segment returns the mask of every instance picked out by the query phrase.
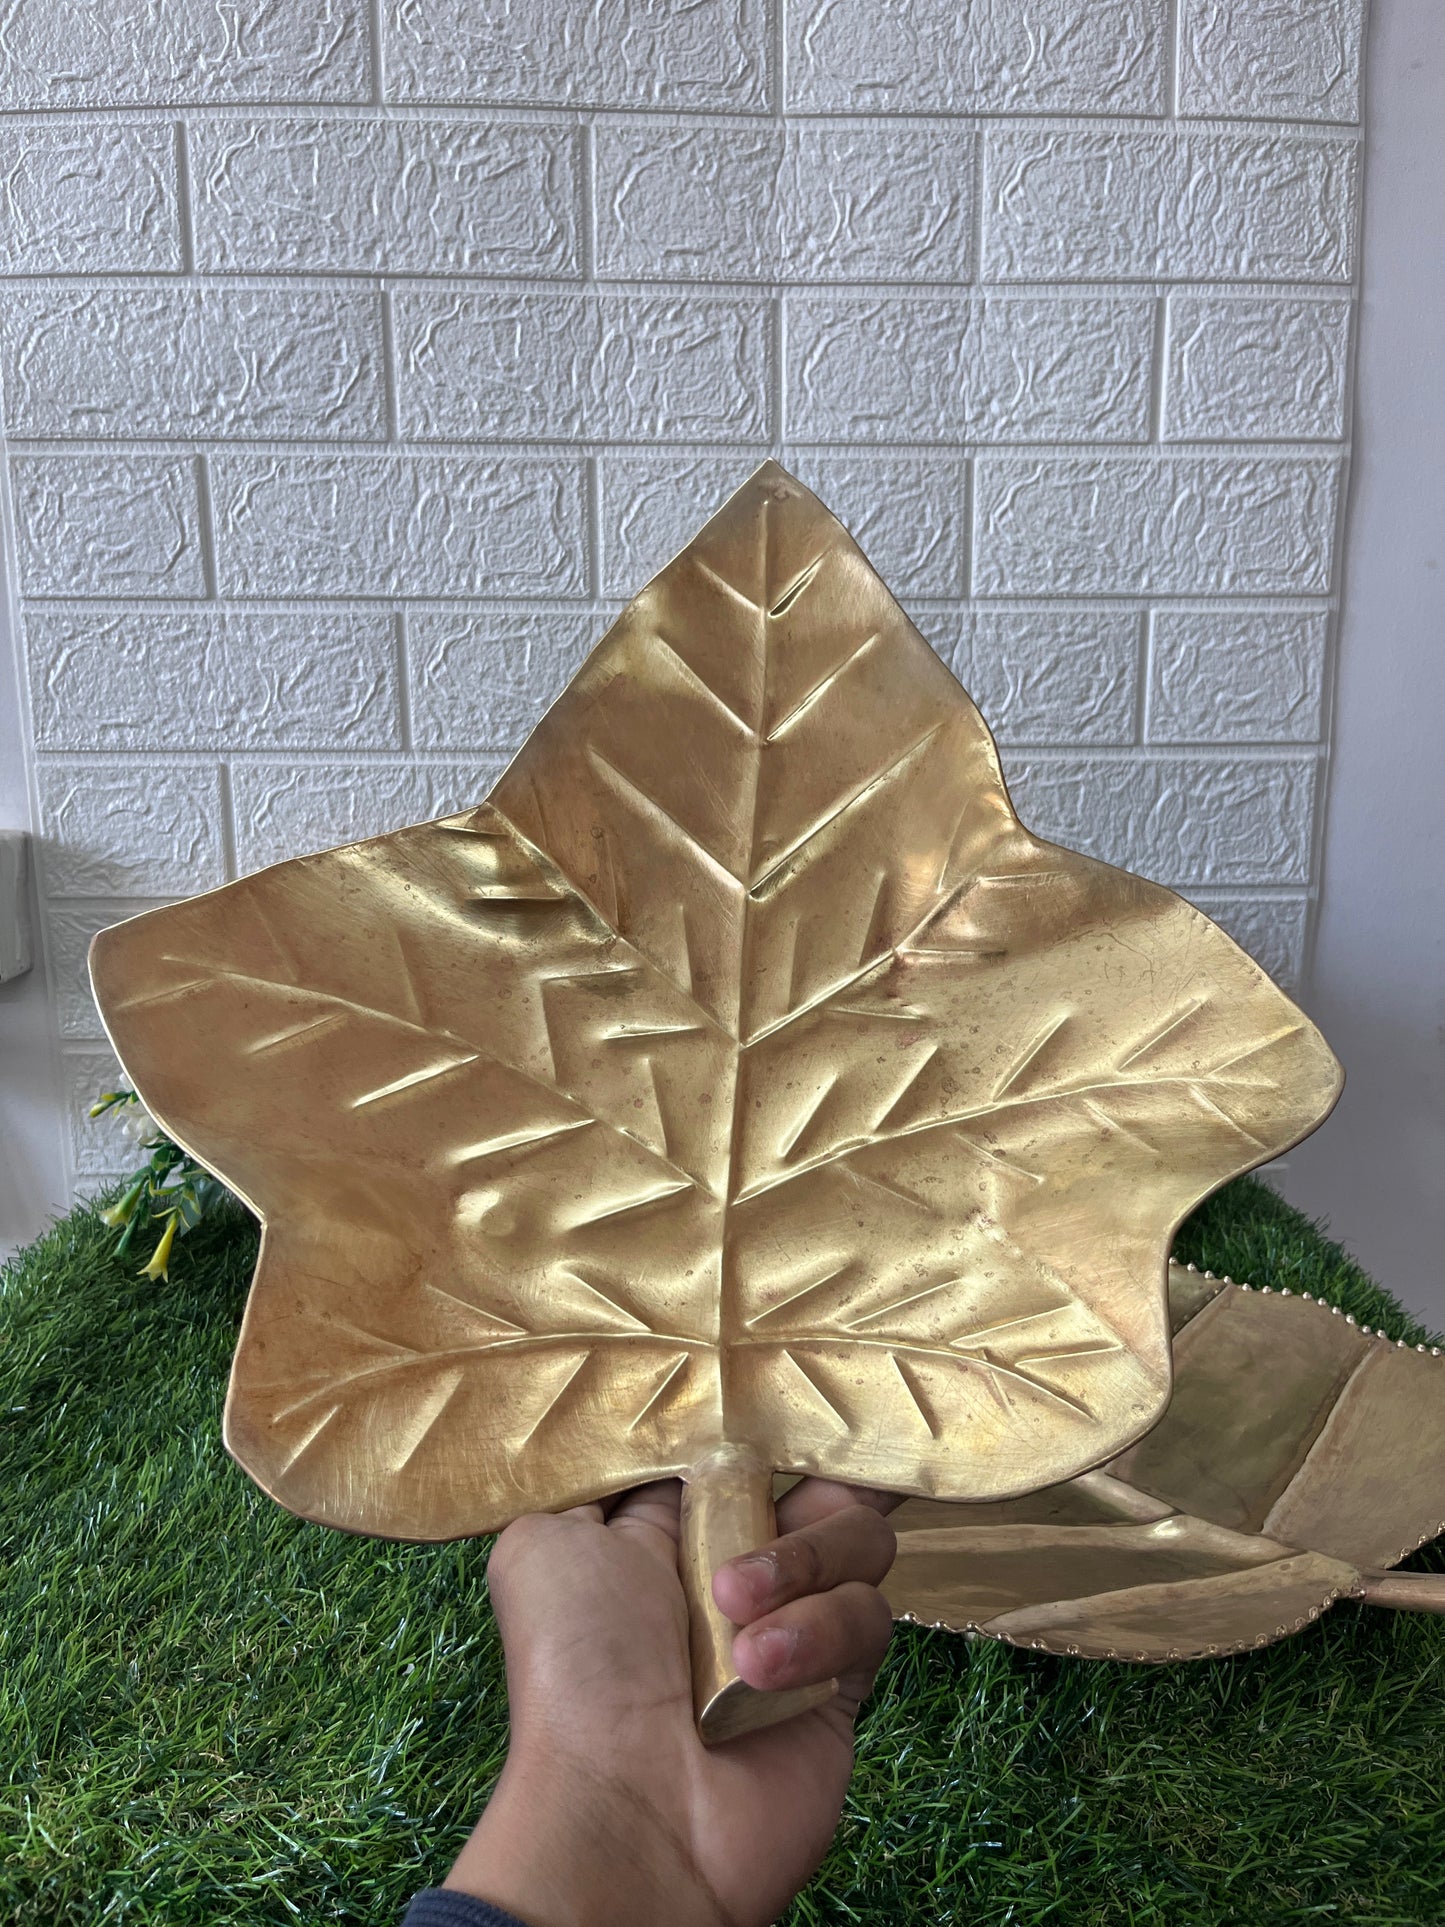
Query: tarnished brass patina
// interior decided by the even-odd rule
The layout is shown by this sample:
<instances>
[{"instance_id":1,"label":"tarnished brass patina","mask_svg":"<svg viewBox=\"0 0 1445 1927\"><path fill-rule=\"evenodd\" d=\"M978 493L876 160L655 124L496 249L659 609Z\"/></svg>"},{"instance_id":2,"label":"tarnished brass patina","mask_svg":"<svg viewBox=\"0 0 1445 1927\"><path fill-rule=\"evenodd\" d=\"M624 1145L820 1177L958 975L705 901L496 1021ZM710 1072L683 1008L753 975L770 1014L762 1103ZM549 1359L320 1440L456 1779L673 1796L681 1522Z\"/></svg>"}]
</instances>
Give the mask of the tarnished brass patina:
<instances>
[{"instance_id":1,"label":"tarnished brass patina","mask_svg":"<svg viewBox=\"0 0 1445 1927\"><path fill-rule=\"evenodd\" d=\"M96 993L120 1057L164 1127L248 1199L266 1225L224 1418L229 1449L270 1495L311 1520L404 1539L447 1539L675 1473L690 1481L688 1564L762 1529L772 1469L978 1501L1025 1493L1116 1454L1157 1419L1171 1385L1164 1268L1173 1226L1206 1192L1310 1130L1335 1100L1340 1071L1317 1032L1230 939L1170 891L1034 838L1013 815L985 723L829 512L780 468L766 464L626 610L479 808L281 866L102 933L92 952ZM737 1730L742 1705L706 1580L693 1585L704 1731ZM786 1710L754 1695L754 1722Z\"/></svg>"},{"instance_id":2,"label":"tarnished brass patina","mask_svg":"<svg viewBox=\"0 0 1445 1927\"><path fill-rule=\"evenodd\" d=\"M1063 1654L1152 1661L1203 1657L1257 1647L1304 1627L1340 1597L1445 1613L1445 1577L1385 1570L1445 1530L1445 1365L1439 1354L1389 1341L1311 1299L1243 1286L1170 1265L1170 1297L1176 1330L1174 1395L1159 1426L1106 1467L1020 1500L980 1507L911 1500L894 1513L900 1554L885 1588L897 1615Z\"/></svg>"}]
</instances>

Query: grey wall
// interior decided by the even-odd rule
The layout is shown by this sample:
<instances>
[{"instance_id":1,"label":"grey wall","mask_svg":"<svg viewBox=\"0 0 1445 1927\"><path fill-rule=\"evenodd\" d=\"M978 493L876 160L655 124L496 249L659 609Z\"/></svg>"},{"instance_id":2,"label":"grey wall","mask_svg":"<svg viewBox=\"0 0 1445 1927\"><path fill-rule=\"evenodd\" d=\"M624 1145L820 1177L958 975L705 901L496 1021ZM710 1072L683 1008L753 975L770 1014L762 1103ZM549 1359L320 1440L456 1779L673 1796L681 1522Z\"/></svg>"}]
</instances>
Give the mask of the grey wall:
<instances>
[{"instance_id":1,"label":"grey wall","mask_svg":"<svg viewBox=\"0 0 1445 1927\"><path fill-rule=\"evenodd\" d=\"M53 1052L42 1091L34 987L0 1004L15 1055L16 1223L116 1167L115 1138L82 1122L78 1101L113 1074L82 976L87 938L104 922L263 863L473 801L615 608L765 452L777 453L835 507L996 725L1022 809L1037 828L1184 888L1292 986L1303 976L1318 878L1350 385L1362 0L908 0L714 0L606 7L528 0L247 0L223 10L191 0L14 0L0 44L3 311L0 316L11 580L24 694L18 732L39 839Z\"/></svg>"},{"instance_id":2,"label":"grey wall","mask_svg":"<svg viewBox=\"0 0 1445 1927\"><path fill-rule=\"evenodd\" d=\"M1319 928L1309 1001L1347 1067L1347 1090L1330 1126L1292 1157L1287 1189L1304 1208L1326 1215L1374 1273L1445 1327L1445 722L1445 83L1445 20L1437 0L1381 0L1371 35L1357 450L1349 532Z\"/></svg>"}]
</instances>

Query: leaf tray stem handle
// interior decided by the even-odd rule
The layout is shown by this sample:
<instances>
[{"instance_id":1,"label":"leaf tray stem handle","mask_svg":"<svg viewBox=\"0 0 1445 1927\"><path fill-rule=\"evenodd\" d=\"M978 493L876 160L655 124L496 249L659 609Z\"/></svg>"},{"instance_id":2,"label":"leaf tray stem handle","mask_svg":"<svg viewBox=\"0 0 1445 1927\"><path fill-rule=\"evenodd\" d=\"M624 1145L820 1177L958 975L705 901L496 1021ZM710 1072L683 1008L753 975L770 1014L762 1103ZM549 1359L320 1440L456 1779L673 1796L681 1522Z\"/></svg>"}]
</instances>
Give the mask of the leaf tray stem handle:
<instances>
[{"instance_id":1,"label":"leaf tray stem handle","mask_svg":"<svg viewBox=\"0 0 1445 1927\"><path fill-rule=\"evenodd\" d=\"M1364 1602L1379 1607L1445 1614L1445 1574L1366 1570L1361 1574L1364 1582L1361 1597Z\"/></svg>"},{"instance_id":2,"label":"leaf tray stem handle","mask_svg":"<svg viewBox=\"0 0 1445 1927\"><path fill-rule=\"evenodd\" d=\"M776 1536L772 1471L747 1447L725 1445L698 1462L687 1475L682 1502L680 1564L689 1615L694 1708L701 1737L708 1745L775 1724L828 1702L838 1690L834 1680L803 1688L771 1692L750 1687L732 1665L731 1647L738 1628L715 1606L711 1579L722 1564L767 1544Z\"/></svg>"}]
</instances>

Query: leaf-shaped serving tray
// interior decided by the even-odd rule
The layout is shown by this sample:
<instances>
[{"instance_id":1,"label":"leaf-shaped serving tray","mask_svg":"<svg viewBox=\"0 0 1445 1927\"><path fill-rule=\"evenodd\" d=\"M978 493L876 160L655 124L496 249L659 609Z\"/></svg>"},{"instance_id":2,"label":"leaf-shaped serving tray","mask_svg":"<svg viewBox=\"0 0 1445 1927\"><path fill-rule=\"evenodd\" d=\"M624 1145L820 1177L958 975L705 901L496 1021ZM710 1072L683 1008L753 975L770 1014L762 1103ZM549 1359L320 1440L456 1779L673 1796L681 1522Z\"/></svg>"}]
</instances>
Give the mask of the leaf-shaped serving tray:
<instances>
[{"instance_id":1,"label":"leaf-shaped serving tray","mask_svg":"<svg viewBox=\"0 0 1445 1927\"><path fill-rule=\"evenodd\" d=\"M1200 1658L1261 1646L1308 1625L1340 1597L1445 1612L1445 1578L1386 1570L1445 1530L1445 1363L1437 1350L1390 1340L1305 1294L1257 1289L1170 1264L1170 1298L1175 1328L1175 1389L1165 1416L1149 1434L1104 1468L1007 1504L956 1505L910 1500L893 1514L900 1554L884 1587L897 1616L1061 1654L1144 1661Z\"/></svg>"},{"instance_id":2,"label":"leaf-shaped serving tray","mask_svg":"<svg viewBox=\"0 0 1445 1927\"><path fill-rule=\"evenodd\" d=\"M1221 931L1170 891L1031 836L1014 816L983 719L826 508L768 463L627 608L478 809L279 866L101 933L91 955L96 996L123 1064L165 1129L249 1200L266 1229L226 1403L226 1443L269 1494L308 1519L411 1540L473 1534L659 1477L681 1474L697 1691L705 1733L779 1715L731 1677L731 1631L710 1605L710 1567L768 1534L772 1472L812 1473L915 1494L990 1500L1053 1483L1116 1453L1155 1422L1171 1385L1164 1269L1173 1228L1204 1194L1312 1129L1337 1095L1339 1068L1313 1026Z\"/></svg>"}]
</instances>

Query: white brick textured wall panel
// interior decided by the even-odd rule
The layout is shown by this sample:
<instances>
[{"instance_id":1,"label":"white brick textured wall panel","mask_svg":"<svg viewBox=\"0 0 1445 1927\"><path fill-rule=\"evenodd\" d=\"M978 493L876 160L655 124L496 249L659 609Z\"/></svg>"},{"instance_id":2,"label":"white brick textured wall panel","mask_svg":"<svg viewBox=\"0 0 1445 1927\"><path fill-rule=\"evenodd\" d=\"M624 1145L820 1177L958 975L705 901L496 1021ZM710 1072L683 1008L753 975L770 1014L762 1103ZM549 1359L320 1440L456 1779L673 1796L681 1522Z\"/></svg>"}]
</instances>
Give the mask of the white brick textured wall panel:
<instances>
[{"instance_id":1,"label":"white brick textured wall panel","mask_svg":"<svg viewBox=\"0 0 1445 1927\"><path fill-rule=\"evenodd\" d=\"M1145 441L1148 430L1155 303L1145 297L981 297L963 300L795 296L787 301L787 434L807 441L1020 442Z\"/></svg>"},{"instance_id":2,"label":"white brick textured wall panel","mask_svg":"<svg viewBox=\"0 0 1445 1927\"><path fill-rule=\"evenodd\" d=\"M722 456L605 454L599 462L601 509L601 574L604 591L611 596L631 597L680 549L712 511L747 478L766 452L761 450Z\"/></svg>"},{"instance_id":3,"label":"white brick textured wall panel","mask_svg":"<svg viewBox=\"0 0 1445 1927\"><path fill-rule=\"evenodd\" d=\"M596 130L598 267L606 278L950 282L969 279L973 204L973 134L955 123L889 122L716 125L664 128L651 121L606 120Z\"/></svg>"},{"instance_id":4,"label":"white brick textured wall panel","mask_svg":"<svg viewBox=\"0 0 1445 1927\"><path fill-rule=\"evenodd\" d=\"M1042 458L987 456L978 461L976 591L984 595L1199 594L1320 593L1329 588L1339 480L1339 462L1324 456L1181 455Z\"/></svg>"},{"instance_id":5,"label":"white brick textured wall panel","mask_svg":"<svg viewBox=\"0 0 1445 1927\"><path fill-rule=\"evenodd\" d=\"M131 904L194 894L236 872L475 803L606 627L597 605L632 596L771 451L834 508L995 727L1025 815L1042 829L1188 888L1287 983L1299 979L1312 896L1349 385L1359 139L1355 131L1365 0L275 0L0 0L0 271L14 280L0 325L18 612L39 797L39 869L67 1073L86 1100L113 1079L80 974L89 930ZM67 1127L82 1171L124 1170L130 1150L74 1117Z\"/></svg>"},{"instance_id":6,"label":"white brick textured wall panel","mask_svg":"<svg viewBox=\"0 0 1445 1927\"><path fill-rule=\"evenodd\" d=\"M201 595L204 588L200 545L197 461L193 456L78 454L12 457L11 468L21 589L30 594L56 596L99 595Z\"/></svg>"},{"instance_id":7,"label":"white brick textured wall panel","mask_svg":"<svg viewBox=\"0 0 1445 1927\"><path fill-rule=\"evenodd\" d=\"M984 272L1001 280L1100 279L1342 281L1353 266L1357 146L1352 139L1283 132L1190 129L1056 128L1004 123L991 127L986 140Z\"/></svg>"},{"instance_id":8,"label":"white brick textured wall panel","mask_svg":"<svg viewBox=\"0 0 1445 1927\"><path fill-rule=\"evenodd\" d=\"M387 0L384 34L388 96L407 101L750 110L767 105L769 21L767 0L654 0L640 7L563 5L557 0Z\"/></svg>"},{"instance_id":9,"label":"white brick textured wall panel","mask_svg":"<svg viewBox=\"0 0 1445 1927\"><path fill-rule=\"evenodd\" d=\"M1133 610L1112 611L974 611L966 617L962 643L953 666L1002 743L1126 744L1134 740L1140 653L1140 618Z\"/></svg>"},{"instance_id":10,"label":"white brick textured wall panel","mask_svg":"<svg viewBox=\"0 0 1445 1927\"><path fill-rule=\"evenodd\" d=\"M1308 883L1318 771L1315 756L1263 759L1239 755L1179 758L1040 755L1024 752L1004 763L1012 791L1025 822L1040 835L1173 886L1244 885L1302 885Z\"/></svg>"},{"instance_id":11,"label":"white brick textured wall panel","mask_svg":"<svg viewBox=\"0 0 1445 1927\"><path fill-rule=\"evenodd\" d=\"M968 561L968 463L960 457L945 454L895 455L864 451L856 455L797 450L788 458L795 472L843 522L889 587L901 597L957 597L964 591Z\"/></svg>"},{"instance_id":12,"label":"white brick textured wall panel","mask_svg":"<svg viewBox=\"0 0 1445 1927\"><path fill-rule=\"evenodd\" d=\"M770 327L765 303L683 298L419 290L398 293L394 305L401 432L417 439L620 439L755 440L767 434Z\"/></svg>"},{"instance_id":13,"label":"white brick textured wall panel","mask_svg":"<svg viewBox=\"0 0 1445 1927\"><path fill-rule=\"evenodd\" d=\"M38 284L12 290L0 319L7 429L12 436L48 439L229 437L234 438L385 439L380 302L373 292L356 288L116 286Z\"/></svg>"},{"instance_id":14,"label":"white brick textured wall panel","mask_svg":"<svg viewBox=\"0 0 1445 1927\"><path fill-rule=\"evenodd\" d=\"M364 0L159 0L9 0L0 41L0 109L87 108L196 102L362 100L370 98Z\"/></svg>"},{"instance_id":15,"label":"white brick textured wall panel","mask_svg":"<svg viewBox=\"0 0 1445 1927\"><path fill-rule=\"evenodd\" d=\"M192 130L197 263L202 269L223 272L365 272L515 275L576 273L579 223L577 132L571 128L513 123L336 119L221 120L197 123Z\"/></svg>"},{"instance_id":16,"label":"white brick textured wall panel","mask_svg":"<svg viewBox=\"0 0 1445 1927\"><path fill-rule=\"evenodd\" d=\"M67 1143L76 1174L94 1180L107 1180L132 1171L144 1160L137 1155L137 1147L124 1136L119 1122L110 1114L94 1120L87 1116L89 1107L103 1092L120 1088L124 1077L115 1055L106 1045L84 1049L68 1049L62 1056L64 1119ZM87 1192L104 1187L98 1182L84 1187Z\"/></svg>"},{"instance_id":17,"label":"white brick textured wall panel","mask_svg":"<svg viewBox=\"0 0 1445 1927\"><path fill-rule=\"evenodd\" d=\"M1149 737L1156 742L1223 742L1316 741L1322 736L1326 619L1323 614L1231 611L1193 612L1161 609L1154 614L1149 699Z\"/></svg>"},{"instance_id":18,"label":"white brick textured wall panel","mask_svg":"<svg viewBox=\"0 0 1445 1927\"><path fill-rule=\"evenodd\" d=\"M51 906L47 912L48 958L52 976L58 1025L62 1037L97 1038L105 1034L91 991L87 962L90 943L98 931L156 906L153 902L111 902L97 903L62 903Z\"/></svg>"},{"instance_id":19,"label":"white brick textured wall panel","mask_svg":"<svg viewBox=\"0 0 1445 1927\"><path fill-rule=\"evenodd\" d=\"M850 530L889 585L897 594L945 597L961 594L966 566L967 465L962 459L937 456L839 455L794 450L788 464ZM648 453L606 455L601 464L603 584L609 595L632 595L661 568L756 465L757 457L670 456Z\"/></svg>"},{"instance_id":20,"label":"white brick textured wall panel","mask_svg":"<svg viewBox=\"0 0 1445 1927\"><path fill-rule=\"evenodd\" d=\"M1345 300L1188 296L1170 298L1164 418L1165 438L1239 440L1340 439L1345 429L1350 309Z\"/></svg>"},{"instance_id":21,"label":"white brick textured wall panel","mask_svg":"<svg viewBox=\"0 0 1445 1927\"><path fill-rule=\"evenodd\" d=\"M387 611L315 612L104 610L71 611L44 607L28 611L25 624L36 745L46 751L147 751L353 747L400 748L395 622Z\"/></svg>"},{"instance_id":22,"label":"white brick textured wall panel","mask_svg":"<svg viewBox=\"0 0 1445 1927\"><path fill-rule=\"evenodd\" d=\"M233 770L238 868L243 874L302 854L387 833L395 829L474 806L486 796L504 759L477 757L460 764L405 763L354 765L240 765Z\"/></svg>"},{"instance_id":23,"label":"white brick textured wall panel","mask_svg":"<svg viewBox=\"0 0 1445 1927\"><path fill-rule=\"evenodd\" d=\"M790 106L808 110L985 113L1083 112L1122 114L1157 112L1164 105L1165 0L969 0L908 0L908 4L880 6L873 0L793 0L788 12L788 93Z\"/></svg>"},{"instance_id":24,"label":"white brick textured wall panel","mask_svg":"<svg viewBox=\"0 0 1445 1927\"><path fill-rule=\"evenodd\" d=\"M188 896L226 881L219 772L214 767L150 760L115 764L41 765L37 773L43 884L50 898L87 897Z\"/></svg>"},{"instance_id":25,"label":"white brick textured wall panel","mask_svg":"<svg viewBox=\"0 0 1445 1927\"><path fill-rule=\"evenodd\" d=\"M1190 891L1188 898L1229 933L1276 981L1289 991L1297 987L1303 972L1309 904L1305 896L1237 895Z\"/></svg>"},{"instance_id":26,"label":"white brick textured wall panel","mask_svg":"<svg viewBox=\"0 0 1445 1927\"><path fill-rule=\"evenodd\" d=\"M521 745L549 703L559 696L605 627L599 618L568 611L514 613L496 610L481 612L417 612L409 618L412 734L418 749L509 748Z\"/></svg>"},{"instance_id":27,"label":"white brick textured wall panel","mask_svg":"<svg viewBox=\"0 0 1445 1927\"><path fill-rule=\"evenodd\" d=\"M581 593L586 585L582 464L570 458L299 454L280 456L229 453L215 459L214 486L220 592L244 596L412 595L445 597Z\"/></svg>"},{"instance_id":28,"label":"white brick textured wall panel","mask_svg":"<svg viewBox=\"0 0 1445 1927\"><path fill-rule=\"evenodd\" d=\"M175 134L171 125L34 123L12 121L0 135L0 272L22 274L119 271L177 271L181 265Z\"/></svg>"},{"instance_id":29,"label":"white brick textured wall panel","mask_svg":"<svg viewBox=\"0 0 1445 1927\"><path fill-rule=\"evenodd\" d=\"M1364 9L1358 0L1181 0L1179 35L1180 111L1185 114L1350 122L1358 118Z\"/></svg>"}]
</instances>

